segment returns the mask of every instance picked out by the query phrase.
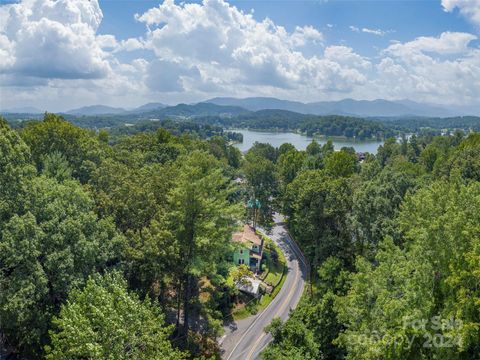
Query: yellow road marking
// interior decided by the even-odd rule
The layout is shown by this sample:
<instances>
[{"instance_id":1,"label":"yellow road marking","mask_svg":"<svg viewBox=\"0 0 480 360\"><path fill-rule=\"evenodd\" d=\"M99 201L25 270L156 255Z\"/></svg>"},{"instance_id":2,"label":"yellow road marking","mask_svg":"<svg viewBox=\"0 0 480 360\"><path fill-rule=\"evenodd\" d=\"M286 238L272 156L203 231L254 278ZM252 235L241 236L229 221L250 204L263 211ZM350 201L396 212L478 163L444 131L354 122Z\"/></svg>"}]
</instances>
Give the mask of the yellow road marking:
<instances>
[{"instance_id":1,"label":"yellow road marking","mask_svg":"<svg viewBox=\"0 0 480 360\"><path fill-rule=\"evenodd\" d=\"M274 316L274 318L278 316L284 309L287 304L288 304L290 300L293 295L294 291L292 290L296 289L292 287L287 297L279 309ZM255 349L261 340L266 336L266 332L262 332L262 334L257 340L247 355L246 360L250 360L252 356ZM298 280L298 278L300 271L297 271L294 282L294 284L296 284Z\"/></svg>"},{"instance_id":2,"label":"yellow road marking","mask_svg":"<svg viewBox=\"0 0 480 360\"><path fill-rule=\"evenodd\" d=\"M306 267L307 265L303 259L303 255L300 250L300 256L297 252L297 249L290 243L291 239L290 235L287 230L286 232L288 236L289 240L285 240L285 244L290 248L297 257L298 267L298 271L294 281L297 282L299 273L301 271L300 260ZM238 346L243 340L247 335L250 330L255 324L266 312L266 310L273 304L269 304L269 306L262 311L253 322L246 330L232 350L228 356L226 360L230 360L230 359ZM289 300L286 300L282 305L280 311L277 311L275 318L279 313L285 307ZM263 331L260 339L255 342L253 349L257 346L258 342L266 335ZM293 295L291 289L290 292L287 299L289 299ZM252 355L252 350L248 353L249 359ZM283 247L282 250L283 253Z\"/></svg>"}]
</instances>

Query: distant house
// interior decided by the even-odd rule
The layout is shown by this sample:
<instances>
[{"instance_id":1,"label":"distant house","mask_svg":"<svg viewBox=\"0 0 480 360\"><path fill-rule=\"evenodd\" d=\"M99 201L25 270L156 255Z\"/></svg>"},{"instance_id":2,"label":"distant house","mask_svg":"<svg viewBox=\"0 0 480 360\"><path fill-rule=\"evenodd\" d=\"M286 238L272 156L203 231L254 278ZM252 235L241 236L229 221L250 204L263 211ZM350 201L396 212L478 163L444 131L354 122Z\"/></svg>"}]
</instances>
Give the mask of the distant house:
<instances>
[{"instance_id":1,"label":"distant house","mask_svg":"<svg viewBox=\"0 0 480 360\"><path fill-rule=\"evenodd\" d=\"M356 153L358 161L363 162L365 160L366 156L367 155L363 152L358 152Z\"/></svg>"},{"instance_id":2,"label":"distant house","mask_svg":"<svg viewBox=\"0 0 480 360\"><path fill-rule=\"evenodd\" d=\"M236 265L246 264L255 273L259 272L261 268L261 262L263 254L263 238L256 234L255 230L249 225L244 225L243 230L233 234L232 240L239 245L236 249L233 255L233 260Z\"/></svg>"}]
</instances>

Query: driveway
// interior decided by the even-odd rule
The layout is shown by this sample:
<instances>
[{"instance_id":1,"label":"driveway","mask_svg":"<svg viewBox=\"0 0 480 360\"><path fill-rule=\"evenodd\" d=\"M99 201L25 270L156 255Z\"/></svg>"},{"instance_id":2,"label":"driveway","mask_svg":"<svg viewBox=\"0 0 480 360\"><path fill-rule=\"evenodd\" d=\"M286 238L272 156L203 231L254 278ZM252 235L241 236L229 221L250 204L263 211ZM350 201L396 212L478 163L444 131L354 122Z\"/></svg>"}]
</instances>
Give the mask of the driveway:
<instances>
[{"instance_id":1,"label":"driveway","mask_svg":"<svg viewBox=\"0 0 480 360\"><path fill-rule=\"evenodd\" d=\"M220 340L222 351L222 359L229 360L248 360L259 359L259 354L268 344L272 339L271 335L264 332L264 328L269 325L273 318L278 317L285 321L288 317L291 309L296 307L302 295L304 289L307 272L307 268L305 260L300 250L290 237L283 224L283 217L276 213L274 217L275 224L268 236L280 247L284 254L287 261L287 272L285 281L283 286L273 301L260 313L248 318L230 323L225 326L225 334Z\"/></svg>"}]
</instances>

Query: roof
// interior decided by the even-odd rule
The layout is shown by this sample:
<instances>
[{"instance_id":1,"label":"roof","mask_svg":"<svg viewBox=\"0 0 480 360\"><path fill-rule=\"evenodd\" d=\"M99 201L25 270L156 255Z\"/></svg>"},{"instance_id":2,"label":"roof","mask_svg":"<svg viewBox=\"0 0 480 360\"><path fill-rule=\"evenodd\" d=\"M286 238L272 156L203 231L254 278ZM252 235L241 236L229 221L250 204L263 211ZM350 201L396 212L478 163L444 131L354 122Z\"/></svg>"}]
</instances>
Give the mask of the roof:
<instances>
[{"instance_id":1,"label":"roof","mask_svg":"<svg viewBox=\"0 0 480 360\"><path fill-rule=\"evenodd\" d=\"M236 242L248 242L261 246L262 242L262 238L258 235L256 234L254 229L249 225L245 224L247 225L244 225L243 231L237 232L232 235L232 240Z\"/></svg>"},{"instance_id":2,"label":"roof","mask_svg":"<svg viewBox=\"0 0 480 360\"><path fill-rule=\"evenodd\" d=\"M237 288L242 291L248 293L255 295L258 295L261 282L262 281L252 278L248 278L248 284L236 284Z\"/></svg>"}]
</instances>

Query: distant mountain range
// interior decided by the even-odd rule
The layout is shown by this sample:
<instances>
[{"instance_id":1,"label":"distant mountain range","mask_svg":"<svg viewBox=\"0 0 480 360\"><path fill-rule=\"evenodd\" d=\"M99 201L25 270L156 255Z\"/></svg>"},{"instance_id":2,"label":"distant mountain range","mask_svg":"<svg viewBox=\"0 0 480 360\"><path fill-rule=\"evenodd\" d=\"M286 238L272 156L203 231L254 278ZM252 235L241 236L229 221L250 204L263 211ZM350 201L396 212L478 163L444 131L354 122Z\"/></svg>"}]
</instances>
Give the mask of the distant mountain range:
<instances>
[{"instance_id":1,"label":"distant mountain range","mask_svg":"<svg viewBox=\"0 0 480 360\"><path fill-rule=\"evenodd\" d=\"M278 109L291 111L305 114L322 115L340 115L370 117L390 117L411 116L444 117L458 115L475 115L468 111L457 108L453 109L445 108L435 105L423 104L408 100L396 101L392 101L380 99L370 101L368 100L360 100L346 99L338 101L326 101L307 103L277 99L268 97L254 97L239 99L240 98L221 97L207 100L205 102L226 106L238 106L253 111L265 109Z\"/></svg>"},{"instance_id":2,"label":"distant mountain range","mask_svg":"<svg viewBox=\"0 0 480 360\"><path fill-rule=\"evenodd\" d=\"M76 109L69 110L64 114L75 115L82 115L86 116L103 115L138 114L161 109L168 107L169 106L161 103L151 102L153 103L148 103L133 109L127 110L123 108L119 108L102 105L97 105L87 106Z\"/></svg>"},{"instance_id":3,"label":"distant mountain range","mask_svg":"<svg viewBox=\"0 0 480 360\"><path fill-rule=\"evenodd\" d=\"M75 109L70 110L64 113L71 115L84 115L86 116L97 115L118 114L126 112L126 110L122 108L118 108L102 105L90 105L92 106L87 106Z\"/></svg>"},{"instance_id":4,"label":"distant mountain range","mask_svg":"<svg viewBox=\"0 0 480 360\"><path fill-rule=\"evenodd\" d=\"M134 109L127 111L130 113L139 113L146 112L154 110L156 110L168 107L169 106L162 103L152 102L151 102L138 107Z\"/></svg>"},{"instance_id":5,"label":"distant mountain range","mask_svg":"<svg viewBox=\"0 0 480 360\"><path fill-rule=\"evenodd\" d=\"M148 103L133 109L128 110L121 108L102 105L93 105L70 110L63 114L77 116L107 116L111 115L140 118L163 118L167 116L189 117L196 116L234 116L254 111L274 109L313 115L338 115L364 117L409 117L413 116L428 117L448 117L462 115L470 115L479 116L480 108L474 107L444 107L435 105L418 103L410 100L392 101L380 99L374 100L360 100L346 99L338 101L325 101L306 103L295 101L283 100L271 97L254 97L244 98L218 97L195 104L181 104L170 106L157 102ZM2 113L25 113L36 114L44 112L34 107L25 107L15 109L3 110Z\"/></svg>"},{"instance_id":6,"label":"distant mountain range","mask_svg":"<svg viewBox=\"0 0 480 360\"><path fill-rule=\"evenodd\" d=\"M226 117L233 116L241 114L249 113L250 111L238 106L219 105L211 103L202 102L195 104L191 105L185 104L179 104L175 106L168 107L161 109L148 112L141 115L149 115L161 117L170 116L184 117L203 116L221 116Z\"/></svg>"},{"instance_id":7,"label":"distant mountain range","mask_svg":"<svg viewBox=\"0 0 480 360\"><path fill-rule=\"evenodd\" d=\"M16 107L18 108L13 108L1 110L2 113L21 113L36 114L40 114L44 112L44 111L34 107Z\"/></svg>"},{"instance_id":8,"label":"distant mountain range","mask_svg":"<svg viewBox=\"0 0 480 360\"><path fill-rule=\"evenodd\" d=\"M216 116L219 117L229 117L252 112L243 108L235 106L224 106L211 103L202 102L195 104L180 104L173 106L169 106L159 103L149 103L131 110L126 110L104 106L94 106L77 109L66 112L64 115L77 117L82 116L95 116L105 118L109 118L122 119L128 122L141 120L156 119L178 118L183 119L194 117Z\"/></svg>"},{"instance_id":9,"label":"distant mountain range","mask_svg":"<svg viewBox=\"0 0 480 360\"><path fill-rule=\"evenodd\" d=\"M229 128L245 128L267 130L281 130L286 131L297 130L308 133L320 133L330 136L341 136L363 138L393 136L393 131L412 132L425 128L438 129L459 129L480 131L480 116L449 116L449 111L432 107L426 116L425 106L414 102L363 101L346 100L342 101L304 104L303 103L267 98L235 99L223 98L210 100L223 104L204 102L193 104L181 104L165 107L160 103L150 103L135 109L127 110L100 105L71 110L62 114L66 120L80 127L97 129L108 128L122 128L126 125L139 125L135 131L153 129L175 123L175 128L206 126ZM26 120L40 119L44 116L40 113L8 113L3 110L2 115L9 122L18 124ZM439 116L432 115L441 110ZM226 105L230 103L244 106ZM405 115L409 113L425 115ZM294 111L284 109L293 107ZM30 109L17 109L21 111Z\"/></svg>"}]
</instances>

